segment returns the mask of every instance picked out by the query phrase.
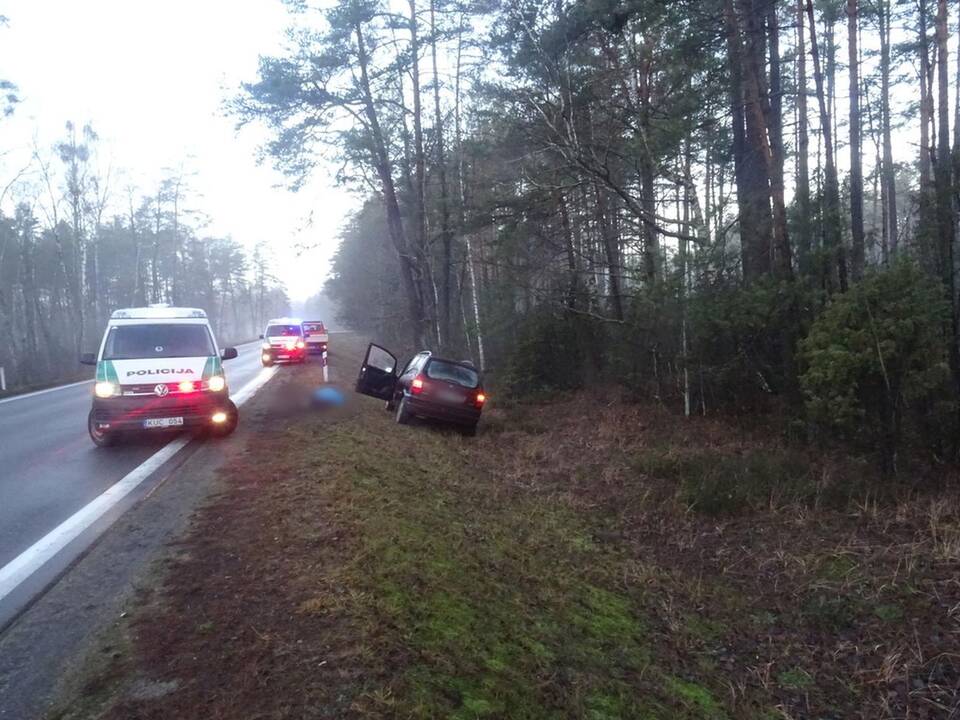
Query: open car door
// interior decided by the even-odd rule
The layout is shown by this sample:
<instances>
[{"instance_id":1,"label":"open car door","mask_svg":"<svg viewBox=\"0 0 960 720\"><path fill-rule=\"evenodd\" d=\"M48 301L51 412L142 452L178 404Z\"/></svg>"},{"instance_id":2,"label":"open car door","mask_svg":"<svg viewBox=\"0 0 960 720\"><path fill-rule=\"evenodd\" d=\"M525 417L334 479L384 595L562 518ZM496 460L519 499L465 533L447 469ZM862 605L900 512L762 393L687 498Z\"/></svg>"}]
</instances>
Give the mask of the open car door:
<instances>
[{"instance_id":1,"label":"open car door","mask_svg":"<svg viewBox=\"0 0 960 720\"><path fill-rule=\"evenodd\" d=\"M392 397L397 379L397 358L386 349L371 343L369 346L355 386L356 392L389 401Z\"/></svg>"}]
</instances>

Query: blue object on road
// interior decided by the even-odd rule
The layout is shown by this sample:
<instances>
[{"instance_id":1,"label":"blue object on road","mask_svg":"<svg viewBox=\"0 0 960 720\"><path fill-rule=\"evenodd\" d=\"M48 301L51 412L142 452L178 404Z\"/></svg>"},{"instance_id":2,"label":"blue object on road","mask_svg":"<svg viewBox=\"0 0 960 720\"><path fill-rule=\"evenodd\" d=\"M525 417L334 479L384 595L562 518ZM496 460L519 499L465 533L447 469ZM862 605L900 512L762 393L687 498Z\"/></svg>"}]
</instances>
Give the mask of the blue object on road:
<instances>
[{"instance_id":1,"label":"blue object on road","mask_svg":"<svg viewBox=\"0 0 960 720\"><path fill-rule=\"evenodd\" d=\"M325 386L316 389L313 393L312 398L314 405L324 407L341 407L344 403L344 396L340 391L333 387Z\"/></svg>"}]
</instances>

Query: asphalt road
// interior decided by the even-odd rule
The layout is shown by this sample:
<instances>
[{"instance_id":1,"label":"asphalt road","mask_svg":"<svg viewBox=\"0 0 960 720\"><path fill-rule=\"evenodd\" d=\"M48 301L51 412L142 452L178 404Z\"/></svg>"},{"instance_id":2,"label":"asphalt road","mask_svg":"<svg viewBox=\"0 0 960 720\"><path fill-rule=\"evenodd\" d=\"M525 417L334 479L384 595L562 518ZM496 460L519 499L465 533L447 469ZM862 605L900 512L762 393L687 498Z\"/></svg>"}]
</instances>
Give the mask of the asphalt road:
<instances>
[{"instance_id":1,"label":"asphalt road","mask_svg":"<svg viewBox=\"0 0 960 720\"><path fill-rule=\"evenodd\" d=\"M141 439L129 440L114 448L95 448L87 433L86 421L91 405L92 381L13 398L0 402L0 569L167 444L172 437L166 433ZM223 364L231 392L235 393L261 372L257 342L240 345L238 358ZM0 620L11 612L0 601Z\"/></svg>"}]
</instances>

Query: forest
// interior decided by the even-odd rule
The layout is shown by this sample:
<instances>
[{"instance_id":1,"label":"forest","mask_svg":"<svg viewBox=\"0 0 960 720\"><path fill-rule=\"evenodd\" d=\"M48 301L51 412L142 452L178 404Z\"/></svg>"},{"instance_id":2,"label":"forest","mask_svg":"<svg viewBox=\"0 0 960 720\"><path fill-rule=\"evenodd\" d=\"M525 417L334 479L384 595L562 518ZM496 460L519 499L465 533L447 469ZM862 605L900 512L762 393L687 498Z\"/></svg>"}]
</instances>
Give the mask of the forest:
<instances>
[{"instance_id":1,"label":"forest","mask_svg":"<svg viewBox=\"0 0 960 720\"><path fill-rule=\"evenodd\" d=\"M51 148L35 147L30 162L11 178L0 196L13 201L13 215L0 214L0 332L6 340L0 346L0 357L8 392L90 375L78 363L79 352L96 350L110 313L116 308L161 303L202 307L208 312L221 344L254 339L267 318L286 313L289 299L271 272L268 249L261 245L250 252L229 237L208 237L204 232L206 218L195 209L198 203L186 164L163 171L156 188L139 189L97 151L102 140L90 125L79 127L67 121L62 139Z\"/></svg>"},{"instance_id":2,"label":"forest","mask_svg":"<svg viewBox=\"0 0 960 720\"><path fill-rule=\"evenodd\" d=\"M343 0L324 10L296 1L288 55L262 58L259 73L232 103L240 124L263 121L274 131L265 153L297 183L334 157L342 180L367 197L346 228L327 289L339 303L345 323L387 342L472 358L504 387L532 394L612 382L688 415L720 412L774 415L787 433L806 439L841 438L877 454L883 473L895 473L901 449L937 461L956 459L960 382L957 223L960 200L959 5L940 0L570 0L500 2Z\"/></svg>"}]
</instances>

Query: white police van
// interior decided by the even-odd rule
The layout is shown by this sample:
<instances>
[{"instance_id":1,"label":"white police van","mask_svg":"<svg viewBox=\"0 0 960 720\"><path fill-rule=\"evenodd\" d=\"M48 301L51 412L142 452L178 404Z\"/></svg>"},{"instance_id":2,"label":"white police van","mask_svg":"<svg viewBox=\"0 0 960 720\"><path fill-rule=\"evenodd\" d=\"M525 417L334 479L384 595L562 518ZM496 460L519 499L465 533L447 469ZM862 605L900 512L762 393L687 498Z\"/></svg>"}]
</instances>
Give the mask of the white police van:
<instances>
[{"instance_id":1,"label":"white police van","mask_svg":"<svg viewBox=\"0 0 960 720\"><path fill-rule=\"evenodd\" d=\"M96 380L92 408L88 418L88 432L96 446L112 445L123 431L147 432L163 429L208 428L216 435L228 435L237 427L238 409L231 399L220 361L237 357L237 350L231 346L219 351L205 311L198 309L152 305L148 307L115 310L109 321L97 354L87 353L81 356L81 363L96 366Z\"/></svg>"}]
</instances>

